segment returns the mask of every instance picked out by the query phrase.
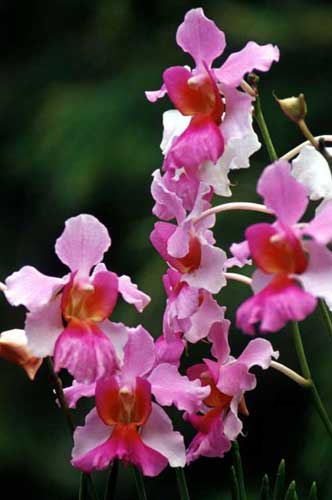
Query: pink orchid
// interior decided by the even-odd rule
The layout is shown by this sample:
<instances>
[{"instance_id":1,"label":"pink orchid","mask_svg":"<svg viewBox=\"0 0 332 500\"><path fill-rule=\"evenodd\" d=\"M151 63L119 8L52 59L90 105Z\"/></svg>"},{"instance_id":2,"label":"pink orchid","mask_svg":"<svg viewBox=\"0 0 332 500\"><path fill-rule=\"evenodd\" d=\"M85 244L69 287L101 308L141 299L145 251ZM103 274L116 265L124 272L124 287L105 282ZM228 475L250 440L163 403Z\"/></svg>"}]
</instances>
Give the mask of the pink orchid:
<instances>
[{"instance_id":1,"label":"pink orchid","mask_svg":"<svg viewBox=\"0 0 332 500\"><path fill-rule=\"evenodd\" d=\"M167 151L164 165L165 169L185 168L190 169L207 162L215 164L222 155L230 138L236 139L240 146L251 131L251 97L236 90L245 74L253 70L268 71L273 61L279 60L279 50L271 45L260 46L250 41L242 50L229 56L221 68L212 68L213 61L223 53L226 44L224 33L218 29L214 22L206 17L202 9L191 9L186 15L184 21L178 28L176 38L177 44L194 58L196 66L192 71L186 67L177 66L168 68L163 75L164 83L160 90L146 93L147 98L153 102L167 94L179 112L169 120L170 125L163 141ZM242 144L251 153L260 147L256 137L255 140L250 139L247 145ZM236 164L239 158L234 151L232 157ZM229 143L229 155L235 144ZM248 129L248 119L250 115L250 123Z\"/></svg>"},{"instance_id":2,"label":"pink orchid","mask_svg":"<svg viewBox=\"0 0 332 500\"><path fill-rule=\"evenodd\" d=\"M193 288L183 281L181 281L181 274L171 269L169 269L163 278L164 285L168 296L167 303L163 319L163 330L166 341L172 344L179 334L183 334L183 338L188 341L194 343L204 338L208 337L214 323L224 323L226 329L229 325L229 321L224 318L226 308L219 306L216 300L212 297L211 293L203 289Z\"/></svg>"},{"instance_id":3,"label":"pink orchid","mask_svg":"<svg viewBox=\"0 0 332 500\"><path fill-rule=\"evenodd\" d=\"M179 337L175 337L172 342L166 342L162 336L155 343L151 335L141 326L128 329L128 337L120 355L119 368L115 373L117 377L135 380L136 375L149 382L151 386L151 391L159 404L165 406L175 405L179 410L188 411L195 411L200 407L202 399L208 394L207 388L203 388L199 381L190 382L186 376L182 376L178 371L179 362L184 348L184 343ZM69 407L74 408L81 397L91 397L95 395L96 383L86 384L74 381L73 385L65 389L65 395Z\"/></svg>"},{"instance_id":4,"label":"pink orchid","mask_svg":"<svg viewBox=\"0 0 332 500\"><path fill-rule=\"evenodd\" d=\"M181 274L181 281L185 282L192 287L204 289L212 293L218 293L222 287L226 282L223 271L226 256L224 251L214 246L215 241L212 232L208 229L215 224L215 216L206 217L196 223L195 218L200 215L206 209L210 207L210 203L205 199L210 190L208 186L203 183L200 183L194 206L191 212L186 218L179 217L178 220L179 225L163 222L157 222L151 234L150 239L155 248L169 265Z\"/></svg>"},{"instance_id":5,"label":"pink orchid","mask_svg":"<svg viewBox=\"0 0 332 500\"><path fill-rule=\"evenodd\" d=\"M1 333L0 338L0 357L10 362L21 366L25 371L30 379L30 380L34 380L36 374L42 363L42 359L32 355L27 345L27 338L24 331L25 330L13 329Z\"/></svg>"},{"instance_id":6,"label":"pink orchid","mask_svg":"<svg viewBox=\"0 0 332 500\"><path fill-rule=\"evenodd\" d=\"M126 329L123 325L113 323L108 320L116 304L119 292L128 303L133 304L140 311L150 302L149 297L138 290L127 276L118 277L115 273L108 271L101 261L111 242L106 228L94 216L83 214L67 220L64 231L56 243L55 250L61 261L69 267L71 273L61 278L48 277L31 266L26 266L6 279L7 288L4 292L9 302L14 306L23 305L28 309L25 326L29 349L35 356L42 357L54 354L55 370L66 368L79 382L92 382L106 373L112 373L118 366L116 346L126 341L127 335Z\"/></svg>"},{"instance_id":7,"label":"pink orchid","mask_svg":"<svg viewBox=\"0 0 332 500\"><path fill-rule=\"evenodd\" d=\"M114 375L97 381L95 390L96 406L87 416L85 426L77 428L74 434L73 465L86 472L107 467L116 458L131 463L142 469L143 473L148 476L156 476L169 464L173 467L183 467L185 463L185 449L183 439L180 433L173 431L171 420L160 406L152 401L152 393L160 404L168 405L175 403L179 409L199 408L202 400L209 392L209 388L201 386L200 381L189 381L187 377L181 376L174 365L165 363L156 366L156 353L153 339L141 326L135 332L131 332L124 350L124 357L121 369Z\"/></svg>"},{"instance_id":8,"label":"pink orchid","mask_svg":"<svg viewBox=\"0 0 332 500\"><path fill-rule=\"evenodd\" d=\"M188 376L191 380L200 379L203 385L211 387L210 395L204 400L199 414L186 414L185 417L198 432L187 449L187 463L194 461L200 456L215 457L222 457L231 448L231 441L235 440L241 431L243 424L238 416L238 412L248 415L247 409L244 397L245 392L252 390L256 387L256 376L249 372L251 367L256 366L266 369L270 366L272 358L278 357L278 352L273 351L272 345L264 339L255 339L250 342L237 360L230 356L230 349L228 341L228 330L224 329L223 325L216 323L210 336L213 343L211 354L218 360L204 359L204 363L195 365L188 369Z\"/></svg>"},{"instance_id":9,"label":"pink orchid","mask_svg":"<svg viewBox=\"0 0 332 500\"><path fill-rule=\"evenodd\" d=\"M265 332L280 330L289 320L302 320L312 312L316 305L316 296L332 301L332 253L325 247L332 239L332 204L327 204L310 223L297 224L309 204L306 189L291 175L289 163L279 160L265 169L258 183L257 191L264 199L265 205L275 213L277 220L274 224L261 223L250 226L246 231L247 248L258 269L253 274L252 287L255 294L241 305L237 312L237 326L247 333L254 334L254 325L260 322L260 331ZM243 260L243 251L245 246L241 245L239 258ZM237 254L237 248L232 251Z\"/></svg>"}]
</instances>

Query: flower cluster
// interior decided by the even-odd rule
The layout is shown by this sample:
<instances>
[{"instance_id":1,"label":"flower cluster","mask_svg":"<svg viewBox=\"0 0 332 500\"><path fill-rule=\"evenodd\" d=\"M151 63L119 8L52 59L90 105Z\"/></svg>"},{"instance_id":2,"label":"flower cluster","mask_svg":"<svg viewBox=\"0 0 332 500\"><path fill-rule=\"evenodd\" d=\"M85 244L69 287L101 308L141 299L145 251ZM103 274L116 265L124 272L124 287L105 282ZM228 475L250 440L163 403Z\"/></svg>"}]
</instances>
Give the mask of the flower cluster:
<instances>
[{"instance_id":1,"label":"flower cluster","mask_svg":"<svg viewBox=\"0 0 332 500\"><path fill-rule=\"evenodd\" d=\"M201 456L222 457L242 431L243 423L239 415L247 416L246 392L256 388L256 376L249 371L254 365L267 370L279 355L267 339L253 338L237 358L230 354L231 321L226 317L226 307L218 303L216 296L231 278L251 284L254 293L237 309L236 322L239 329L248 334L279 331L289 320L302 320L314 310L318 297L332 306L332 253L329 245L332 241L332 178L318 152L309 147L303 149L293 164L280 160L265 168L258 182L257 191L265 204L232 203L213 206L214 196L231 196L228 174L233 169L248 168L251 155L261 146L251 124L255 92L246 93L245 75L253 70L266 72L279 57L278 47L250 42L240 51L229 56L219 69L212 64L225 50L225 34L198 8L188 12L176 35L177 44L194 59L195 68L176 66L164 70L161 90L145 92L149 101L154 102L167 94L175 108L165 113L163 119L164 128L161 146L164 157L162 169L154 172L151 190L154 201L153 213L158 219L150 236L151 243L166 263L167 269L162 279L167 297L159 337L155 340L142 325L132 327L112 321L111 317L120 297L141 312L151 301L126 275L119 276L102 262L111 242L107 228L92 215L81 214L66 221L64 231L55 243L55 253L70 270L62 277L48 277L29 265L7 277L1 289L12 306L24 306L27 311L24 330L5 331L0 337L0 355L21 365L32 379L45 357L53 357L55 372L65 369L73 376L73 383L63 391L68 405L72 409L81 397L95 398L95 406L86 417L85 424L75 429L71 464L85 472L104 469L115 459L134 464L147 476L157 476L166 466L183 467ZM231 255L217 246L213 231L217 213L238 208L260 211L276 217L273 223L262 222L246 228L244 241L231 245ZM183 437L163 408L171 406L180 411L186 426L191 425L192 439L186 448ZM325 198L311 222L299 222L307 208L310 199ZM203 340L210 350L198 363L190 362L191 346ZM227 271L233 266L243 266L252 263L257 267L251 278ZM185 349L190 357L186 374L181 373L181 360Z\"/></svg>"}]
</instances>

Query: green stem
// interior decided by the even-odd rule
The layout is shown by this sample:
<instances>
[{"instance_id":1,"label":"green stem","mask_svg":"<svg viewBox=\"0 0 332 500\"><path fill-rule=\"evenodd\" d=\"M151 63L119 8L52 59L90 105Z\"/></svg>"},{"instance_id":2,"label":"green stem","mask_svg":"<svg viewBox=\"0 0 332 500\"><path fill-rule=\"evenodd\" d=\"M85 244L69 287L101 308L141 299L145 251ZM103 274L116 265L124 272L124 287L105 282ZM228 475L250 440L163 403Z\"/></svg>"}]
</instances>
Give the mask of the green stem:
<instances>
[{"instance_id":1,"label":"green stem","mask_svg":"<svg viewBox=\"0 0 332 500\"><path fill-rule=\"evenodd\" d=\"M273 144L262 110L261 103L259 94L256 97L254 109L255 109L255 118L259 127L266 147L271 161L273 162L277 160L278 158L276 151Z\"/></svg>"},{"instance_id":2,"label":"green stem","mask_svg":"<svg viewBox=\"0 0 332 500\"><path fill-rule=\"evenodd\" d=\"M46 362L48 369L52 385L53 385L57 399L60 405L62 411L66 419L68 428L72 437L74 430L75 427L73 422L71 413L66 401L63 390L62 382L58 375L55 373L53 363L51 357L46 357Z\"/></svg>"},{"instance_id":3,"label":"green stem","mask_svg":"<svg viewBox=\"0 0 332 500\"><path fill-rule=\"evenodd\" d=\"M141 471L135 467L133 467L135 479L136 487L138 495L139 500L147 500L147 497L145 489L143 477Z\"/></svg>"},{"instance_id":4,"label":"green stem","mask_svg":"<svg viewBox=\"0 0 332 500\"><path fill-rule=\"evenodd\" d=\"M240 499L243 500L247 500L246 488L245 487L244 476L243 472L242 463L239 446L237 441L234 441L233 444L232 449L234 461L235 468L239 486L240 494Z\"/></svg>"},{"instance_id":5,"label":"green stem","mask_svg":"<svg viewBox=\"0 0 332 500\"><path fill-rule=\"evenodd\" d=\"M190 498L186 480L184 470L182 467L179 467L175 469L178 487L180 495L181 500L190 500Z\"/></svg>"},{"instance_id":6,"label":"green stem","mask_svg":"<svg viewBox=\"0 0 332 500\"><path fill-rule=\"evenodd\" d=\"M118 460L114 460L110 468L107 481L104 498L104 500L114 500L115 498L115 493L118 475L119 468L119 464Z\"/></svg>"},{"instance_id":7,"label":"green stem","mask_svg":"<svg viewBox=\"0 0 332 500\"><path fill-rule=\"evenodd\" d=\"M311 384L307 387L311 392L313 401L317 411L328 433L332 440L332 423L325 408L315 384L312 378L310 370L305 353L300 331L299 327L297 322L292 322L293 333L293 337L296 350L300 366L303 374L307 379L311 380Z\"/></svg>"},{"instance_id":8,"label":"green stem","mask_svg":"<svg viewBox=\"0 0 332 500\"><path fill-rule=\"evenodd\" d=\"M62 411L65 417L67 422L67 426L71 436L73 436L74 431L75 427L73 421L71 413L66 401L63 390L62 382L59 376L55 373L52 359L48 356L46 359L46 363L49 373L51 381L58 401ZM98 496L92 479L89 474L82 473L81 478L79 498L85 491L87 485L87 489L88 488L90 496L92 500L98 500Z\"/></svg>"},{"instance_id":9,"label":"green stem","mask_svg":"<svg viewBox=\"0 0 332 500\"><path fill-rule=\"evenodd\" d=\"M326 304L324 300L323 299L319 299L319 304L320 310L325 322L328 332L329 335L332 339L332 322L330 314Z\"/></svg>"}]
</instances>

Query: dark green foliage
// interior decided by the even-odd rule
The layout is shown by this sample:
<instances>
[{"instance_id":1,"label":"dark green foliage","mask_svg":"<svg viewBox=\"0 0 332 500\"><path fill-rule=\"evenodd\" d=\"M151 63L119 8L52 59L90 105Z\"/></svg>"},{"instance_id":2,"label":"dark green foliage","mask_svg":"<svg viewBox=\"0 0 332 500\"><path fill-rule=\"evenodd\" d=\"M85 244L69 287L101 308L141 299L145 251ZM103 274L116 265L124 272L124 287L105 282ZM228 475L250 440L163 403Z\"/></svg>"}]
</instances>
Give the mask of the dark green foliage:
<instances>
[{"instance_id":1,"label":"dark green foliage","mask_svg":"<svg viewBox=\"0 0 332 500\"><path fill-rule=\"evenodd\" d=\"M282 500L284 496L285 490L285 461L282 459L279 465L275 482L273 492L273 497L272 495L273 500Z\"/></svg>"},{"instance_id":2,"label":"dark green foliage","mask_svg":"<svg viewBox=\"0 0 332 500\"><path fill-rule=\"evenodd\" d=\"M317 491L317 487L316 482L313 482L311 487L309 495L308 500L318 500Z\"/></svg>"},{"instance_id":3,"label":"dark green foliage","mask_svg":"<svg viewBox=\"0 0 332 500\"><path fill-rule=\"evenodd\" d=\"M260 497L260 500L270 500L270 491L269 478L267 474L266 473L263 477L262 481Z\"/></svg>"}]
</instances>

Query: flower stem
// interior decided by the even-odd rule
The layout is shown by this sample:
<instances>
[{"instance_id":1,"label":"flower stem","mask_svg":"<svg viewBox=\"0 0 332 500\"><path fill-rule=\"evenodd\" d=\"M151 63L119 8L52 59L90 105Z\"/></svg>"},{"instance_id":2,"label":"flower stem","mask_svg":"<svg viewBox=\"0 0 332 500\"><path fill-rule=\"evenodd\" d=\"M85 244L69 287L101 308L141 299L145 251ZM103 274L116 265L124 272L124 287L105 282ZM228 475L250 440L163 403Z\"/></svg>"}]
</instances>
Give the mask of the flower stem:
<instances>
[{"instance_id":1,"label":"flower stem","mask_svg":"<svg viewBox=\"0 0 332 500\"><path fill-rule=\"evenodd\" d=\"M181 467L177 467L175 470L176 474L177 482L181 500L190 500L190 498L186 480L184 470L185 469Z\"/></svg>"},{"instance_id":2,"label":"flower stem","mask_svg":"<svg viewBox=\"0 0 332 500\"><path fill-rule=\"evenodd\" d=\"M115 493L118 475L119 468L119 464L118 460L114 460L112 464L111 465L108 476L107 481L104 498L104 500L114 500L115 498Z\"/></svg>"},{"instance_id":3,"label":"flower stem","mask_svg":"<svg viewBox=\"0 0 332 500\"><path fill-rule=\"evenodd\" d=\"M240 492L240 499L243 500L247 500L246 488L245 487L244 476L243 472L242 463L239 446L237 441L234 441L233 444L232 449L234 461L234 464Z\"/></svg>"},{"instance_id":4,"label":"flower stem","mask_svg":"<svg viewBox=\"0 0 332 500\"><path fill-rule=\"evenodd\" d=\"M147 500L147 497L145 488L144 483L143 476L141 472L138 468L134 467L133 467L135 479L136 487L138 495L139 500Z\"/></svg>"},{"instance_id":5,"label":"flower stem","mask_svg":"<svg viewBox=\"0 0 332 500\"><path fill-rule=\"evenodd\" d=\"M273 368L281 373L282 373L292 380L300 385L305 387L309 387L312 383L310 379L307 379L303 377L297 373L286 366L282 364L275 361L271 361L270 366L272 368Z\"/></svg>"},{"instance_id":6,"label":"flower stem","mask_svg":"<svg viewBox=\"0 0 332 500\"><path fill-rule=\"evenodd\" d=\"M252 280L251 278L241 274L237 273L225 272L224 275L226 279L227 280L231 280L239 282L249 286L251 286Z\"/></svg>"},{"instance_id":7,"label":"flower stem","mask_svg":"<svg viewBox=\"0 0 332 500\"><path fill-rule=\"evenodd\" d=\"M51 381L58 401L62 411L66 419L68 428L70 433L72 437L75 428L70 410L66 402L63 390L62 382L59 376L55 373L53 363L51 357L47 356L46 359L46 363L49 373Z\"/></svg>"},{"instance_id":8,"label":"flower stem","mask_svg":"<svg viewBox=\"0 0 332 500\"><path fill-rule=\"evenodd\" d=\"M46 359L46 363L49 373L51 381L58 401L62 411L65 417L67 422L67 426L71 436L73 436L74 431L75 427L73 421L71 413L66 401L63 390L62 382L60 378L54 370L53 361L49 355ZM98 500L98 496L92 479L90 475L83 472L81 476L81 481L79 497L85 494L86 486L88 489L91 500Z\"/></svg>"},{"instance_id":9,"label":"flower stem","mask_svg":"<svg viewBox=\"0 0 332 500\"><path fill-rule=\"evenodd\" d=\"M274 147L263 113L260 98L261 97L257 94L254 107L255 111L255 118L260 130L271 161L275 161L279 158Z\"/></svg>"},{"instance_id":10,"label":"flower stem","mask_svg":"<svg viewBox=\"0 0 332 500\"><path fill-rule=\"evenodd\" d=\"M332 423L325 408L315 384L312 378L310 370L307 359L305 353L300 331L299 326L297 322L292 322L293 336L295 346L300 366L303 374L305 378L311 380L311 384L307 388L311 391L313 401L316 409L328 433L332 440Z\"/></svg>"},{"instance_id":11,"label":"flower stem","mask_svg":"<svg viewBox=\"0 0 332 500\"><path fill-rule=\"evenodd\" d=\"M193 223L196 223L209 216L215 214L228 211L239 210L251 211L268 214L268 215L272 215L275 213L269 209L263 204L256 203L250 202L229 202L231 203L226 203L212 207L202 212L200 215L193 219Z\"/></svg>"},{"instance_id":12,"label":"flower stem","mask_svg":"<svg viewBox=\"0 0 332 500\"><path fill-rule=\"evenodd\" d=\"M319 306L327 328L329 336L332 338L332 322L330 314L326 304L324 300L323 299L319 299Z\"/></svg>"}]
</instances>

